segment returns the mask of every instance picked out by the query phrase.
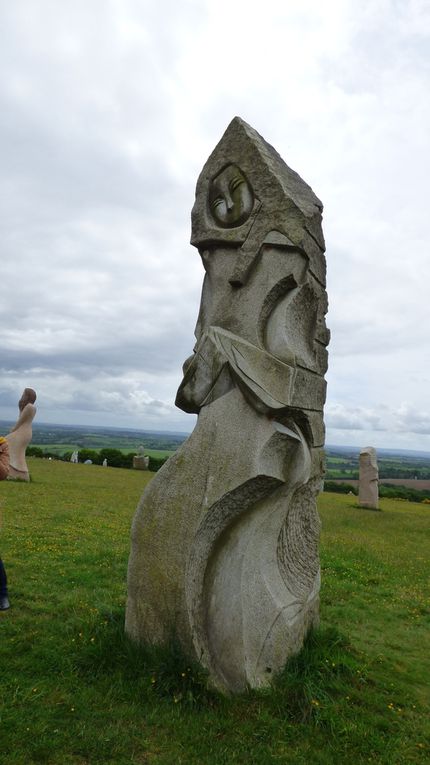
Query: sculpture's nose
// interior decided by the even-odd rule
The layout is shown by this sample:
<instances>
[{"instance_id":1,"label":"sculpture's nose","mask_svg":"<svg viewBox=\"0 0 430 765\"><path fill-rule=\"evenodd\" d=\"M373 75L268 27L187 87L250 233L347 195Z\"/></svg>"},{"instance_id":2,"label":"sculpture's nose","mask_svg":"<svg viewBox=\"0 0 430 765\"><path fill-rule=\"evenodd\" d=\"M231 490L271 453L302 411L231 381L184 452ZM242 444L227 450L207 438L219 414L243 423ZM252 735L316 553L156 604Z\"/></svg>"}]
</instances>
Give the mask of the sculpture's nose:
<instances>
[{"instance_id":1,"label":"sculpture's nose","mask_svg":"<svg viewBox=\"0 0 430 765\"><path fill-rule=\"evenodd\" d=\"M225 197L226 207L227 207L227 211L230 212L232 211L234 206L234 202L230 194L228 192Z\"/></svg>"}]
</instances>

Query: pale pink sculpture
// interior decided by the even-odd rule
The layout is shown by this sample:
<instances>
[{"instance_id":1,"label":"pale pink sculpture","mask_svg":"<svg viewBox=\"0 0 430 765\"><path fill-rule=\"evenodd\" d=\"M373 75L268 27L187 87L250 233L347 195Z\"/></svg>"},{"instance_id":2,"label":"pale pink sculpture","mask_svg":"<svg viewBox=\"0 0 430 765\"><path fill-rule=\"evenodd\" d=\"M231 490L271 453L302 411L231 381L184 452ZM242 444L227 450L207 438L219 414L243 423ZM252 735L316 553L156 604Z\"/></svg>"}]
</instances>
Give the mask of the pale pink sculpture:
<instances>
[{"instance_id":1,"label":"pale pink sculpture","mask_svg":"<svg viewBox=\"0 0 430 765\"><path fill-rule=\"evenodd\" d=\"M36 392L30 388L25 388L20 400L18 404L20 413L17 422L11 431L6 437L9 447L9 454L10 462L8 479L18 478L24 481L29 481L30 477L25 457L26 449L32 438L32 422L37 411L34 405L36 398Z\"/></svg>"},{"instance_id":2,"label":"pale pink sculpture","mask_svg":"<svg viewBox=\"0 0 430 765\"><path fill-rule=\"evenodd\" d=\"M360 451L359 464L359 502L360 506L375 510L379 510L378 495L378 481L379 477L376 450L372 447L365 447Z\"/></svg>"}]
</instances>

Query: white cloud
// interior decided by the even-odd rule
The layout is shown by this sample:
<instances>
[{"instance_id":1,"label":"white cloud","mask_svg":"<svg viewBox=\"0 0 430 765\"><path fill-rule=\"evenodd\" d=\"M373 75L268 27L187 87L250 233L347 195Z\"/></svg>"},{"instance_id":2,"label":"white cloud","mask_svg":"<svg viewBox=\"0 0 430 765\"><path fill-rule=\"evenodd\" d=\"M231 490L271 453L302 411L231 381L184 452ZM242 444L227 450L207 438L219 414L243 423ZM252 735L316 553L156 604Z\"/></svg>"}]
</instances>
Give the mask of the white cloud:
<instances>
[{"instance_id":1,"label":"white cloud","mask_svg":"<svg viewBox=\"0 0 430 765\"><path fill-rule=\"evenodd\" d=\"M350 407L340 404L327 404L325 418L329 443L340 445L356 444L362 446L368 442L375 446L384 447L401 447L411 449L430 449L430 416L429 411L420 411L410 403L404 402L396 409L381 403L377 409Z\"/></svg>"},{"instance_id":2,"label":"white cloud","mask_svg":"<svg viewBox=\"0 0 430 765\"><path fill-rule=\"evenodd\" d=\"M423 412L415 408L412 404L402 403L399 408L394 414L395 424L395 429L399 432L409 431L417 434L421 434L430 436L430 413L428 410Z\"/></svg>"},{"instance_id":3,"label":"white cloud","mask_svg":"<svg viewBox=\"0 0 430 765\"><path fill-rule=\"evenodd\" d=\"M195 417L176 410L172 402L164 399L165 389L159 385L159 378L144 373L116 375L95 371L88 377L79 378L76 374L61 372L53 376L50 368L32 368L31 373L31 380L38 395L36 403L39 421L67 424L83 424L106 425L144 429L174 429L186 432L191 430L194 425ZM17 403L21 391L18 386L19 380L13 375L3 378L0 394L0 419L15 419L17 415ZM168 379L169 388L175 383Z\"/></svg>"},{"instance_id":4,"label":"white cloud","mask_svg":"<svg viewBox=\"0 0 430 765\"><path fill-rule=\"evenodd\" d=\"M379 430L383 429L381 425L381 418L379 414L368 409L361 408L357 407L349 409L341 404L331 404L326 407L325 419L327 427L334 429L345 430Z\"/></svg>"}]
</instances>

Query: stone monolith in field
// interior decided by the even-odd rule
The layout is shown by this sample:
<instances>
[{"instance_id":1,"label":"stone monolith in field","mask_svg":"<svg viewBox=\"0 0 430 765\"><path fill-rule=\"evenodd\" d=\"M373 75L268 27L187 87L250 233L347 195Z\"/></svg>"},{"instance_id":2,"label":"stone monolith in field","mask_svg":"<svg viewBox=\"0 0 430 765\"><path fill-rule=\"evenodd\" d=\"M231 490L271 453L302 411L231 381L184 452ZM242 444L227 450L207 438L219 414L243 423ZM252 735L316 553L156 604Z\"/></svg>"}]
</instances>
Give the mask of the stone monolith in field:
<instances>
[{"instance_id":1,"label":"stone monolith in field","mask_svg":"<svg viewBox=\"0 0 430 765\"><path fill-rule=\"evenodd\" d=\"M376 510L379 510L379 497L378 482L379 476L376 451L373 447L365 447L360 451L359 462L359 504L363 507Z\"/></svg>"},{"instance_id":2,"label":"stone monolith in field","mask_svg":"<svg viewBox=\"0 0 430 765\"><path fill-rule=\"evenodd\" d=\"M325 322L326 307L324 242L321 226L322 205L311 189L248 124L236 117L207 161L198 180L192 218L192 244L198 248L205 272L193 354L186 362L176 401L182 410L199 414L194 432L160 470L144 492L133 522L131 553L129 562L126 631L139 642L161 643L176 635L186 653L206 667L216 687L234 692L267 684L291 654L298 651L309 628L318 622L320 575L318 550L319 526L316 504L324 470L323 446L324 440L323 410L329 334Z\"/></svg>"}]
</instances>

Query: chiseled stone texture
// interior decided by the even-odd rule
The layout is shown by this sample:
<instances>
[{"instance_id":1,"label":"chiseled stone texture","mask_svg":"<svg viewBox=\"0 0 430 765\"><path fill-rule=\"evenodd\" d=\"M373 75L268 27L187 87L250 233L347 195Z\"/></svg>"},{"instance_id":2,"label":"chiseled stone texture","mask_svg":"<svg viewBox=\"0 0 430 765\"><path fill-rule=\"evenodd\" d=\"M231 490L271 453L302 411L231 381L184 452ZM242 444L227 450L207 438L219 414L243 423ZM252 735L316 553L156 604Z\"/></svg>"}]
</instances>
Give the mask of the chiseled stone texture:
<instances>
[{"instance_id":1,"label":"chiseled stone texture","mask_svg":"<svg viewBox=\"0 0 430 765\"><path fill-rule=\"evenodd\" d=\"M36 413L36 408L34 405L36 398L36 394L34 390L26 387L18 404L20 414L17 421L10 433L6 437L9 447L9 459L10 461L8 478L29 481L30 477L25 457L26 453L26 449L32 438L32 422Z\"/></svg>"},{"instance_id":2,"label":"chiseled stone texture","mask_svg":"<svg viewBox=\"0 0 430 765\"><path fill-rule=\"evenodd\" d=\"M379 477L376 450L372 447L365 447L360 451L359 464L359 504L364 507L376 510L379 509L378 481Z\"/></svg>"},{"instance_id":3,"label":"chiseled stone texture","mask_svg":"<svg viewBox=\"0 0 430 765\"><path fill-rule=\"evenodd\" d=\"M199 250L205 271L194 353L184 364L184 376L175 401L182 410L199 414L194 432L161 469L145 490L133 521L125 630L137 641L161 643L176 634L187 654L203 663L216 686L230 693L267 684L291 654L298 651L309 628L318 622L320 574L318 551L319 527L316 500L324 470L323 450L324 436L323 412L329 333L325 324L326 307L324 242L321 227L322 204L309 187L253 129L236 117L207 161L198 180L192 219L192 242Z\"/></svg>"}]
</instances>

